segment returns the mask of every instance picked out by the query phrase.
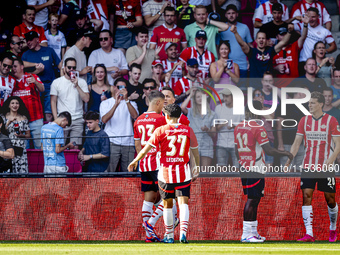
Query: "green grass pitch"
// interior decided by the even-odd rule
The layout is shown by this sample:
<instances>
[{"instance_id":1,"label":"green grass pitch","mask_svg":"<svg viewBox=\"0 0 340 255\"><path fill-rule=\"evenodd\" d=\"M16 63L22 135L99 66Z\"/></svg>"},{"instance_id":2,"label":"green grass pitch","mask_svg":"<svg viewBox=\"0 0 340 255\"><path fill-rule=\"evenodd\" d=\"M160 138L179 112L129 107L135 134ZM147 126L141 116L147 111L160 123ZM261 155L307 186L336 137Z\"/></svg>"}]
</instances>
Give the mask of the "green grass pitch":
<instances>
[{"instance_id":1,"label":"green grass pitch","mask_svg":"<svg viewBox=\"0 0 340 255\"><path fill-rule=\"evenodd\" d=\"M0 254L13 254L18 255L22 254L47 255L51 254L55 255L64 254L72 255L95 254L112 254L117 255L124 254L133 255L137 254L158 255L167 255L172 254L176 255L189 254L267 254L300 254L298 255L340 254L340 243L317 242L315 243L279 242L268 242L260 244L242 244L238 242L224 241L192 241L188 244L181 244L177 242L174 244L152 243L147 243L135 241L117 242L113 241L107 242L29 242L18 242L0 242Z\"/></svg>"}]
</instances>

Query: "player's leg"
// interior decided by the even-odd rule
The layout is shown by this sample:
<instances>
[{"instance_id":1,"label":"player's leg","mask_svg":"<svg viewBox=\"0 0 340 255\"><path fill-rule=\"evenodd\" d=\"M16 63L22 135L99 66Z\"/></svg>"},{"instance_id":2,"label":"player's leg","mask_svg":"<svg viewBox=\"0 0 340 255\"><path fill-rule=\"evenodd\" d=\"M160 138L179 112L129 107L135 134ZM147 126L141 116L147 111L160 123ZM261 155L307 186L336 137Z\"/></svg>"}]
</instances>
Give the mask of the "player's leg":
<instances>
[{"instance_id":1,"label":"player's leg","mask_svg":"<svg viewBox=\"0 0 340 255\"><path fill-rule=\"evenodd\" d=\"M258 206L262 197L263 197L265 182L264 177L260 178L242 178L242 183L244 191L244 194L248 196L248 199L245 205L244 210L243 233L242 232L241 242L262 242L266 239L260 236L257 231L258 222L257 221L257 212Z\"/></svg>"},{"instance_id":2,"label":"player's leg","mask_svg":"<svg viewBox=\"0 0 340 255\"><path fill-rule=\"evenodd\" d=\"M313 236L313 209L311 204L312 202L313 193L315 188L316 183L316 179L308 178L301 178L301 186L303 199L302 214L306 231L306 235L302 238L297 240L297 241L308 242L314 242L315 240Z\"/></svg>"},{"instance_id":3,"label":"player's leg","mask_svg":"<svg viewBox=\"0 0 340 255\"><path fill-rule=\"evenodd\" d=\"M189 209L188 205L189 197L185 196L179 196L178 199L180 214L180 220L181 218L180 225L180 242L183 243L188 243L186 236L187 236L187 233L189 221Z\"/></svg>"},{"instance_id":4,"label":"player's leg","mask_svg":"<svg viewBox=\"0 0 340 255\"><path fill-rule=\"evenodd\" d=\"M157 181L157 171L153 171L151 172L142 172L141 175L141 183L142 181L141 188L142 192L144 192L144 199L142 209L142 214L143 226L145 230L146 234L146 242L149 242L160 241L160 240L154 231L153 227L151 232L148 228L147 223L153 213L153 207L156 200L158 196L158 186L156 185Z\"/></svg>"},{"instance_id":5,"label":"player's leg","mask_svg":"<svg viewBox=\"0 0 340 255\"><path fill-rule=\"evenodd\" d=\"M165 233L163 242L166 243L174 243L174 222L172 210L173 205L173 201L175 197L175 188L174 184L169 184L158 181L159 188L159 192L163 201L164 204L163 217L165 228Z\"/></svg>"},{"instance_id":6,"label":"player's leg","mask_svg":"<svg viewBox=\"0 0 340 255\"><path fill-rule=\"evenodd\" d=\"M330 222L330 228L329 241L334 243L337 239L337 234L336 227L338 215L338 206L335 199L336 187L336 181L334 175L333 176L323 179L319 180L318 185L318 190L323 191L324 193L325 199L327 203L328 207L328 211Z\"/></svg>"}]
</instances>

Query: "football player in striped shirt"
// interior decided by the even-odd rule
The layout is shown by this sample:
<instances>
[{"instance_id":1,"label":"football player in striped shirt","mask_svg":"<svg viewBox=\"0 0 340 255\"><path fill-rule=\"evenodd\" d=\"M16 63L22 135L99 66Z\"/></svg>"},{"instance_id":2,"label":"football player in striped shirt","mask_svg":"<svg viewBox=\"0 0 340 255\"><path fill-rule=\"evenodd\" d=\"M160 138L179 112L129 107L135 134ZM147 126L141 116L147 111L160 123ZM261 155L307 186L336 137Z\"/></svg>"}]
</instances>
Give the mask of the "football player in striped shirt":
<instances>
[{"instance_id":1,"label":"football player in striped shirt","mask_svg":"<svg viewBox=\"0 0 340 255\"><path fill-rule=\"evenodd\" d=\"M291 153L295 156L302 141L304 140L305 150L305 154L302 166L301 181L301 186L303 198L302 215L306 231L306 235L297 241L306 242L314 242L313 229L313 212L311 203L316 183L318 190L323 192L328 206L328 212L330 220L330 227L329 242L335 242L337 238L336 226L338 213L338 206L335 200L336 187L334 162L340 151L340 127L335 117L330 116L322 111L325 101L324 96L319 92L312 92L309 102L309 111L312 115L305 116L299 121L298 128L294 142L291 148ZM290 164L291 160L287 160L286 166Z\"/></svg>"},{"instance_id":2,"label":"football player in striped shirt","mask_svg":"<svg viewBox=\"0 0 340 255\"><path fill-rule=\"evenodd\" d=\"M257 219L257 209L261 199L264 195L264 189L265 183L264 174L266 173L265 154L272 156L288 156L291 160L294 156L287 151L280 151L270 146L268 136L265 128L255 121L262 118L252 113L247 106L245 112L246 121L239 123L234 130L235 149L236 155L239 161L241 178L244 194L248 196L244 209L243 234L242 232L241 242L264 242L265 238L259 235L257 231L258 222ZM253 101L254 108L258 110L262 110L262 104L258 101Z\"/></svg>"},{"instance_id":3,"label":"football player in striped shirt","mask_svg":"<svg viewBox=\"0 0 340 255\"><path fill-rule=\"evenodd\" d=\"M188 228L189 214L188 202L190 195L190 191L191 181L194 181L198 176L198 172L189 166L189 153L193 154L195 161L195 166L199 165L199 160L198 145L196 137L193 131L190 127L177 123L182 111L179 106L175 104L171 104L166 106L163 110L166 116L167 125L162 126L156 129L146 145L129 165L129 172L137 167L138 161L145 157L152 148L159 148L161 153L160 162L160 166L158 176L158 182L160 193L164 203L164 209L163 216L166 230L164 240L165 243L174 243L174 221L172 211L174 197L178 197L180 212L180 242L187 243L186 233Z\"/></svg>"},{"instance_id":4,"label":"football player in striped shirt","mask_svg":"<svg viewBox=\"0 0 340 255\"><path fill-rule=\"evenodd\" d=\"M157 155L157 150L153 147L140 162L139 169L141 173L141 189L144 194L144 200L142 210L143 227L145 228L146 234L146 242L160 241L157 235L154 237L150 235L146 228L147 221L150 219L153 212L153 205L157 208L159 204L157 200L158 196L158 184L157 177L159 165L159 155ZM148 96L149 102L149 106L147 112L145 112L138 117L134 124L134 136L136 151L138 153L144 148L155 129L166 124L165 118L161 114L164 102L164 95L159 91L151 91Z\"/></svg>"}]
</instances>

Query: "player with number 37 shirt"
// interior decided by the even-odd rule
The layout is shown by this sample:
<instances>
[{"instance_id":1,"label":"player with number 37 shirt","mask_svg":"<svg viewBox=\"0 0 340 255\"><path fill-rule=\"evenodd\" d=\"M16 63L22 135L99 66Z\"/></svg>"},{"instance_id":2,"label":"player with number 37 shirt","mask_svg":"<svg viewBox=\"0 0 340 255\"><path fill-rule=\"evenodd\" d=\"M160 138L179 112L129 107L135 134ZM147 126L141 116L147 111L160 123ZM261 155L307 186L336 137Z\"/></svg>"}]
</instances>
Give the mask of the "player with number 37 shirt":
<instances>
[{"instance_id":1,"label":"player with number 37 shirt","mask_svg":"<svg viewBox=\"0 0 340 255\"><path fill-rule=\"evenodd\" d=\"M175 104L168 104L163 110L167 124L156 129L147 144L139 153L135 159L129 165L129 171L136 168L139 161L153 148L157 148L161 152L160 165L158 176L158 184L161 197L164 203L164 208L163 217L166 230L164 240L165 243L174 243L174 220L172 211L173 203L173 199L177 197L178 199L180 211L180 242L188 243L186 236L188 226L189 216L188 201L190 197L190 191L191 181L198 177L198 173L189 167L189 155L192 154L194 158L194 165L199 165L199 160L198 145L196 137L191 127L178 123L181 113L181 108Z\"/></svg>"}]
</instances>

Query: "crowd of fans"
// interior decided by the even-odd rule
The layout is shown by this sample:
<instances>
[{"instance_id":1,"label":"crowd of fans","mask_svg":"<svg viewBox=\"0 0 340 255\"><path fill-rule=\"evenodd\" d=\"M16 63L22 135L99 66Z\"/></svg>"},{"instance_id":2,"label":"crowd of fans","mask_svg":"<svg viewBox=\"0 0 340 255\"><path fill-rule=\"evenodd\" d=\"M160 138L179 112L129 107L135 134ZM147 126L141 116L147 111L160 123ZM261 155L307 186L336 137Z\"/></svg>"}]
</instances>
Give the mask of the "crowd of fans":
<instances>
[{"instance_id":1,"label":"crowd of fans","mask_svg":"<svg viewBox=\"0 0 340 255\"><path fill-rule=\"evenodd\" d=\"M291 10L278 0L260 0L261 4L255 9L253 19L254 37L247 24L241 23L240 7L248 1L232 0L149 0L145 1L109 0L20 0L0 15L0 93L1 115L0 156L4 170L22 174L28 171L27 148L43 149L45 160L46 172L67 172L63 151L72 148L80 149L79 160L86 165L87 171L126 171L135 154L133 135L133 121L148 108L148 95L153 89L164 92L166 104L175 102L181 105L182 113L187 116L198 138L202 166L236 164L233 129L236 125L224 124L213 125L215 119L231 120L235 123L242 121L244 116L233 114L233 96L228 89L216 89L219 97L209 98L207 104L203 104L203 99L216 84L231 84L239 87L246 93L246 87L253 87L253 98L260 101L264 109L270 109L275 102L272 91L273 87L281 88L289 86L307 88L310 92L317 91L323 92L327 100L323 110L340 120L340 58L327 57L327 54L338 50L331 33L332 23L326 7L320 0L297 0ZM266 126L271 144L279 149L289 150L295 136L295 130L287 129L278 122L276 127ZM280 114L280 97L277 111L263 119L294 119L298 122L303 115L293 104L284 117ZM303 98L304 94L292 93L291 98ZM273 164L274 158L267 156L266 163ZM206 106L206 114L202 114L202 108ZM8 135L10 144L4 135ZM296 160L301 160L298 153ZM253 5L250 0L248 7Z\"/></svg>"}]
</instances>

